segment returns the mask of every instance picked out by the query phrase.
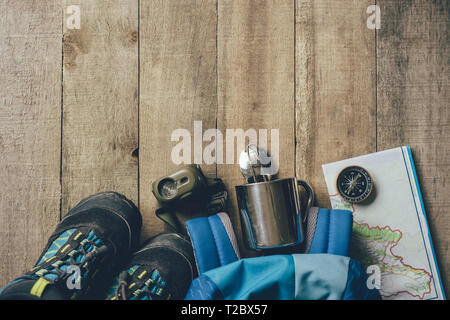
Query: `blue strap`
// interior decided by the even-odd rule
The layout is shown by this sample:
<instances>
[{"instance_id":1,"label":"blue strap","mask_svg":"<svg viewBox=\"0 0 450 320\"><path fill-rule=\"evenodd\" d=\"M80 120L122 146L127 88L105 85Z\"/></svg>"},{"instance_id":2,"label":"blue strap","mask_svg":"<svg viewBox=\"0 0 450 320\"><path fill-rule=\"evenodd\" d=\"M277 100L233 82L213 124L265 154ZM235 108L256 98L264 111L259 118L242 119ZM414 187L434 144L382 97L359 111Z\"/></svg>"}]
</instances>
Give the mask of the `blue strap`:
<instances>
[{"instance_id":1,"label":"blue strap","mask_svg":"<svg viewBox=\"0 0 450 320\"><path fill-rule=\"evenodd\" d=\"M216 245L218 255L219 259L220 265L225 265L232 262L238 260L237 255L232 246L227 232L220 217L217 214L208 218L209 223Z\"/></svg>"},{"instance_id":2,"label":"blue strap","mask_svg":"<svg viewBox=\"0 0 450 320\"><path fill-rule=\"evenodd\" d=\"M217 252L215 241L207 218L198 218L190 220L186 222L186 226L193 245L194 253L196 259L198 270L200 274L221 264Z\"/></svg>"},{"instance_id":3,"label":"blue strap","mask_svg":"<svg viewBox=\"0 0 450 320\"><path fill-rule=\"evenodd\" d=\"M317 221L313 239L308 253L326 253L328 248L329 231L330 217L329 210L320 208L318 214Z\"/></svg>"},{"instance_id":4,"label":"blue strap","mask_svg":"<svg viewBox=\"0 0 450 320\"><path fill-rule=\"evenodd\" d=\"M232 230L227 231L222 220L222 219L230 219L223 213L221 213L208 217L195 218L186 222L186 226L192 243L199 273L200 274L217 267L231 263L239 259L238 254L231 243L230 238Z\"/></svg>"},{"instance_id":5,"label":"blue strap","mask_svg":"<svg viewBox=\"0 0 450 320\"><path fill-rule=\"evenodd\" d=\"M332 254L346 256L348 255L349 246L350 242L353 219L352 212L345 210L330 210L330 222L329 231L328 248L327 253Z\"/></svg>"},{"instance_id":6,"label":"blue strap","mask_svg":"<svg viewBox=\"0 0 450 320\"><path fill-rule=\"evenodd\" d=\"M326 253L338 255L347 256L348 252L352 228L353 217L351 212L347 210L331 210L321 208L318 213L316 226L313 239L308 253Z\"/></svg>"}]
</instances>

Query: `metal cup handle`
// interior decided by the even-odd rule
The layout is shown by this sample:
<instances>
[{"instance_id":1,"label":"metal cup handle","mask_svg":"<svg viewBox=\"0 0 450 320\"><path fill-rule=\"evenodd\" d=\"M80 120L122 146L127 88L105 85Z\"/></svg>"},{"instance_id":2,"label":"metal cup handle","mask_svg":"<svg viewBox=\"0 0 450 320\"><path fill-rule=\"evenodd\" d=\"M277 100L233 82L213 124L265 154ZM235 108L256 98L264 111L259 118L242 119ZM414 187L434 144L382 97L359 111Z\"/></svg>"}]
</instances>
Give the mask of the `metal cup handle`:
<instances>
[{"instance_id":1,"label":"metal cup handle","mask_svg":"<svg viewBox=\"0 0 450 320\"><path fill-rule=\"evenodd\" d=\"M308 183L302 180L297 180L298 185L302 187L307 191L308 195L308 199L306 207L305 214L303 220L303 222L304 224L309 214L309 211L313 204L314 200L314 192L313 190Z\"/></svg>"}]
</instances>

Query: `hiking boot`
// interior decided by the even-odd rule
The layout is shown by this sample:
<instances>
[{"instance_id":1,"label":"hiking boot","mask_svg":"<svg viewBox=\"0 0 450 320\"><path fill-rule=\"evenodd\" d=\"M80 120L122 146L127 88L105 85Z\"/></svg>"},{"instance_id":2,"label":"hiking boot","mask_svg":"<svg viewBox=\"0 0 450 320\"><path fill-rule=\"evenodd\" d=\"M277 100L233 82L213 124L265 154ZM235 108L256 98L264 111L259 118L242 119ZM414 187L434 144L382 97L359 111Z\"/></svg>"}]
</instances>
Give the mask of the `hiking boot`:
<instances>
[{"instance_id":1,"label":"hiking boot","mask_svg":"<svg viewBox=\"0 0 450 320\"><path fill-rule=\"evenodd\" d=\"M144 244L142 248L132 255L130 262L126 268L117 276L114 283L108 292L106 298L109 300L153 300L184 299L190 285L196 274L195 262L191 243L178 233L162 233L150 239Z\"/></svg>"},{"instance_id":2,"label":"hiking boot","mask_svg":"<svg viewBox=\"0 0 450 320\"><path fill-rule=\"evenodd\" d=\"M72 209L68 213L57 226L33 269L28 272L23 276L13 281L0 290L0 299L62 299L101 298L116 271L113 266L122 267L138 244L142 222L142 218L136 206L124 196L114 192L103 192L84 199Z\"/></svg>"}]
</instances>

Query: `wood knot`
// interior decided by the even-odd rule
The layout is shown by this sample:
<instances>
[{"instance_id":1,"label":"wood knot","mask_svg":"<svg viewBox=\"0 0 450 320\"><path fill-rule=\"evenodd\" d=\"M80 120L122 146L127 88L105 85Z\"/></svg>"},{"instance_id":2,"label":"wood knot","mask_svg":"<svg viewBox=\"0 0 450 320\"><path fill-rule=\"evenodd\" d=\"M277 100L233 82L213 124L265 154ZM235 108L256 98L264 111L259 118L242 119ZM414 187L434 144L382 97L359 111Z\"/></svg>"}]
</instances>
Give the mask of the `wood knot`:
<instances>
[{"instance_id":1,"label":"wood knot","mask_svg":"<svg viewBox=\"0 0 450 320\"><path fill-rule=\"evenodd\" d=\"M83 38L83 34L79 30L70 30L63 35L63 44L64 62L64 66L69 69L71 69L76 66L76 59L78 55L85 54L88 52L86 42Z\"/></svg>"}]
</instances>

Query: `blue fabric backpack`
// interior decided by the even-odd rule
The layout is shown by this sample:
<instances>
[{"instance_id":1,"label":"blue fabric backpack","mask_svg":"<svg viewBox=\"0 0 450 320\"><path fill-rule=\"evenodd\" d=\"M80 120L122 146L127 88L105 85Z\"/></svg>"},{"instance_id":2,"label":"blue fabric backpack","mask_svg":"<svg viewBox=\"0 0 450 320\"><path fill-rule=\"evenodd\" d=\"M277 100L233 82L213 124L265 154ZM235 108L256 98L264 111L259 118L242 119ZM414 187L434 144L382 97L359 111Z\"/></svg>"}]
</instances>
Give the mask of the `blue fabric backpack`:
<instances>
[{"instance_id":1,"label":"blue fabric backpack","mask_svg":"<svg viewBox=\"0 0 450 320\"><path fill-rule=\"evenodd\" d=\"M347 257L329 254L294 254L292 255L275 255L241 259L232 263L208 271L202 274L193 281L185 299L190 300L201 300L220 299L243 300L251 299L268 300L276 299L291 300L319 300L327 299L331 300L380 299L377 289L369 290L366 284L367 277L360 264L356 261Z\"/></svg>"},{"instance_id":2,"label":"blue fabric backpack","mask_svg":"<svg viewBox=\"0 0 450 320\"><path fill-rule=\"evenodd\" d=\"M369 290L366 284L367 276L359 262L347 257L352 225L352 212L345 210L334 210L311 208L305 226L306 239L300 249L303 254L277 255L240 259L237 241L229 218L226 213L220 213L212 216L193 219L187 222L186 226L193 245L199 276L192 283L186 299L306 299L380 299L377 289Z\"/></svg>"}]
</instances>

